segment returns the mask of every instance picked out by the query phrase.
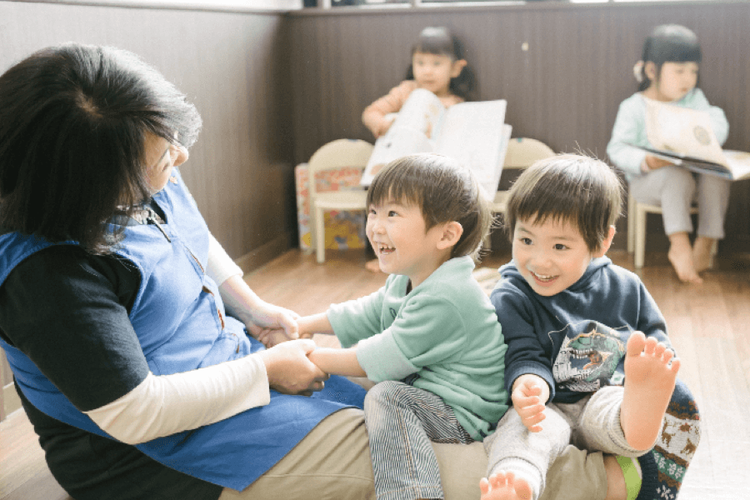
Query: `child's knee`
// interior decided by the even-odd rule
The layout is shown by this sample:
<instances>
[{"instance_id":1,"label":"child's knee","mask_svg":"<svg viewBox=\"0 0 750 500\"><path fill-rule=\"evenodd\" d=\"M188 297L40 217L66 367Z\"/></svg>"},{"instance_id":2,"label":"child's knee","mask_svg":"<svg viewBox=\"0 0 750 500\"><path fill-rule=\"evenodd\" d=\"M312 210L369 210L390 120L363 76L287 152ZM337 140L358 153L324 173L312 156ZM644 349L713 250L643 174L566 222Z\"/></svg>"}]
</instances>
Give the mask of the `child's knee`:
<instances>
[{"instance_id":1,"label":"child's knee","mask_svg":"<svg viewBox=\"0 0 750 500\"><path fill-rule=\"evenodd\" d=\"M376 407L391 406L404 398L404 383L396 381L384 381L378 383L369 389L365 397L364 407L366 412Z\"/></svg>"}]
</instances>

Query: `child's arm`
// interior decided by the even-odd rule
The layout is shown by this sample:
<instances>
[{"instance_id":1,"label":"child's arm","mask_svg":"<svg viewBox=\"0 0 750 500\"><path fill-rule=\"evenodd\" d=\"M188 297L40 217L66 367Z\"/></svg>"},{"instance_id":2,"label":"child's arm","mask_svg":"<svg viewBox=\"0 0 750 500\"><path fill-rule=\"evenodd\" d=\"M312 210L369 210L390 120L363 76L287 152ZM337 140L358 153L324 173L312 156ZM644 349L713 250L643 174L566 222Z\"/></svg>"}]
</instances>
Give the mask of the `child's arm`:
<instances>
[{"instance_id":1,"label":"child's arm","mask_svg":"<svg viewBox=\"0 0 750 500\"><path fill-rule=\"evenodd\" d=\"M318 348L308 354L308 358L321 370L327 373L337 375L361 377L365 377L366 373L359 364L356 354L356 348L341 349L327 348Z\"/></svg>"},{"instance_id":2,"label":"child's arm","mask_svg":"<svg viewBox=\"0 0 750 500\"><path fill-rule=\"evenodd\" d=\"M543 412L550 397L550 390L546 381L542 378L533 374L524 374L517 378L513 383L511 397L513 406L521 418L524 424L530 432L539 432L543 429L539 424L546 418Z\"/></svg>"},{"instance_id":3,"label":"child's arm","mask_svg":"<svg viewBox=\"0 0 750 500\"><path fill-rule=\"evenodd\" d=\"M416 86L414 81L403 81L399 86L393 88L387 95L380 98L363 110L362 121L373 134L376 139L385 134L391 126L393 119L386 116L392 113L397 113Z\"/></svg>"},{"instance_id":4,"label":"child's arm","mask_svg":"<svg viewBox=\"0 0 750 500\"><path fill-rule=\"evenodd\" d=\"M658 168L658 163L648 159L645 151L631 145L649 146L646 136L645 113L645 104L640 96L635 96L623 101L620 105L613 128L611 138L607 146L607 153L614 165L625 172L630 176L639 176L643 174L642 165L645 160L649 168Z\"/></svg>"}]
</instances>

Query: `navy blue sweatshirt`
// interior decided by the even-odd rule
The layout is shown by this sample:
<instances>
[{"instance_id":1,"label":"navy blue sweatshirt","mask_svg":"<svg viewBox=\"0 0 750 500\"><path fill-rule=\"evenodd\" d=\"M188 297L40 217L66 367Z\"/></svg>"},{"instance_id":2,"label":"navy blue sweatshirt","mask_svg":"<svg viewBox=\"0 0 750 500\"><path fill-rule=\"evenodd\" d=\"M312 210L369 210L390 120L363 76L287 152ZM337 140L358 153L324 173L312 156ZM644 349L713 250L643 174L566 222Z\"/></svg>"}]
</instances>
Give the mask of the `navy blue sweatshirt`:
<instances>
[{"instance_id":1,"label":"navy blue sweatshirt","mask_svg":"<svg viewBox=\"0 0 750 500\"><path fill-rule=\"evenodd\" d=\"M606 385L622 385L624 378L624 359L627 340L633 331L642 331L647 337L652 336L670 346L664 318L655 302L639 278L634 273L613 264L609 258L603 257L592 260L584 275L569 288L551 297L539 296L516 269L514 260L500 268L501 280L491 294L491 300L495 308L508 347L505 364L505 382L509 395L515 379L524 374L531 373L544 378L550 387L550 402L572 403Z\"/></svg>"}]
</instances>

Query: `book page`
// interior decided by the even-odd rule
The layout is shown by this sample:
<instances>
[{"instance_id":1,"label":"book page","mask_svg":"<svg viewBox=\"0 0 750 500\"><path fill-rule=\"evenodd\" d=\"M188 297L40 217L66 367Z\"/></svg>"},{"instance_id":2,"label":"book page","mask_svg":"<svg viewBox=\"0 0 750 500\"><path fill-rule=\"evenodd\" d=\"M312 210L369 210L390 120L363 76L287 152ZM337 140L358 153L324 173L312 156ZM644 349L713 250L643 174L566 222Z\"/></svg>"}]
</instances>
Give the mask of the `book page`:
<instances>
[{"instance_id":1,"label":"book page","mask_svg":"<svg viewBox=\"0 0 750 500\"><path fill-rule=\"evenodd\" d=\"M692 157L703 161L707 161L725 165L726 161L721 147L713 132L708 112L698 111L644 98L646 102L646 127L648 140L655 149L672 152L682 157Z\"/></svg>"},{"instance_id":2,"label":"book page","mask_svg":"<svg viewBox=\"0 0 750 500\"><path fill-rule=\"evenodd\" d=\"M362 176L361 185L366 186L370 185L374 177L381 168L392 161L405 155L431 151L436 147L433 137L440 126L445 110L439 98L429 91L422 89L416 89L410 95L398 113L393 123L386 134L376 140L371 157Z\"/></svg>"},{"instance_id":3,"label":"book page","mask_svg":"<svg viewBox=\"0 0 750 500\"><path fill-rule=\"evenodd\" d=\"M410 128L398 127L394 124L387 134L377 139L374 146L372 154L364 171L360 183L363 186L370 186L374 177L385 165L396 159L406 155L424 152L430 152L434 150L434 144L420 131Z\"/></svg>"},{"instance_id":4,"label":"book page","mask_svg":"<svg viewBox=\"0 0 750 500\"><path fill-rule=\"evenodd\" d=\"M436 152L459 160L474 172L490 198L494 198L499 182L510 132L504 125L506 106L506 100L467 102L454 105L447 109L437 140Z\"/></svg>"},{"instance_id":5,"label":"book page","mask_svg":"<svg viewBox=\"0 0 750 500\"><path fill-rule=\"evenodd\" d=\"M741 151L731 150L724 150L728 168L732 171L732 179L736 180L750 178L750 153Z\"/></svg>"}]
</instances>

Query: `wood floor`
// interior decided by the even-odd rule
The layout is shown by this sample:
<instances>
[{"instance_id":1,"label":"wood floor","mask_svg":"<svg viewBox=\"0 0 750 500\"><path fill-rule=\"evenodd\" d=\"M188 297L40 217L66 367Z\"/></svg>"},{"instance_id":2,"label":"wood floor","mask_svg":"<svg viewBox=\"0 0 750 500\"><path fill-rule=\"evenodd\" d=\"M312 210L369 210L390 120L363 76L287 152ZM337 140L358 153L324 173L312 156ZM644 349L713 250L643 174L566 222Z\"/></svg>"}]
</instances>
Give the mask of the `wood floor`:
<instances>
[{"instance_id":1,"label":"wood floor","mask_svg":"<svg viewBox=\"0 0 750 500\"><path fill-rule=\"evenodd\" d=\"M702 422L702 437L695 459L686 476L679 500L750 500L750 350L750 256L719 258L715 271L705 274L705 283L699 286L682 285L677 279L663 254L647 254L646 265L640 275L667 318L671 339L682 360L680 376L689 386L698 400ZM290 308L303 315L322 312L331 304L358 297L376 290L385 282L385 275L370 273L364 269L365 258L363 251L327 252L325 264L317 265L313 256L292 250L244 278L264 300ZM0 423L0 500L69 500L67 496L50 475L33 431L22 410ZM480 266L496 267L508 261L508 254L503 252L486 257ZM610 257L617 263L632 270L632 257L623 252L610 252ZM330 337L316 337L316 342L330 344Z\"/></svg>"}]
</instances>

